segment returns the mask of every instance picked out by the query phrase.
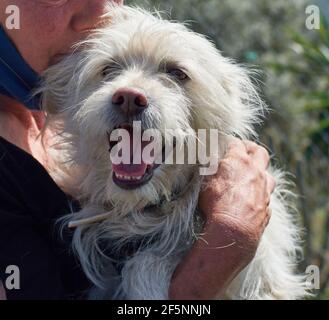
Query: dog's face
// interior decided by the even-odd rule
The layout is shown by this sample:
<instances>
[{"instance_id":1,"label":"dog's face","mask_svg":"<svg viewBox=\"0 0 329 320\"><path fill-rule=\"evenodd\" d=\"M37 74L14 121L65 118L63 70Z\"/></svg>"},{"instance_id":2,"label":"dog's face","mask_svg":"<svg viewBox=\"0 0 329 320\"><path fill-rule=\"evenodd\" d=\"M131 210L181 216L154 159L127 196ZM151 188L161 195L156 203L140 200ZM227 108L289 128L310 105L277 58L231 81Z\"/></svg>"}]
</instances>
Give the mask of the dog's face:
<instances>
[{"instance_id":1,"label":"dog's face","mask_svg":"<svg viewBox=\"0 0 329 320\"><path fill-rule=\"evenodd\" d=\"M142 133L147 129L158 129L164 142L169 137L164 134L170 129L175 130L175 139L182 139L195 134L198 129L218 129L222 140L229 135L237 135L245 137L252 132L252 124L260 110L261 103L244 69L222 56L206 38L194 33L181 24L166 21L141 10L124 7L113 9L109 14L111 25L100 30L84 43L77 52L46 72L43 93L43 103L49 114L64 121L66 131L70 134L74 148L73 161L85 166L87 171L83 184L84 192L97 201L105 201L130 203L132 207L157 202L161 197L170 195L174 188L188 182L191 166L174 164L170 165L163 164L159 165L142 160L137 164L112 164L108 147L112 148L116 145L108 140L115 129L122 128L129 132L128 143L132 152L132 121L139 121ZM149 143L141 142L142 151ZM162 147L157 153L163 153Z\"/></svg>"}]
</instances>

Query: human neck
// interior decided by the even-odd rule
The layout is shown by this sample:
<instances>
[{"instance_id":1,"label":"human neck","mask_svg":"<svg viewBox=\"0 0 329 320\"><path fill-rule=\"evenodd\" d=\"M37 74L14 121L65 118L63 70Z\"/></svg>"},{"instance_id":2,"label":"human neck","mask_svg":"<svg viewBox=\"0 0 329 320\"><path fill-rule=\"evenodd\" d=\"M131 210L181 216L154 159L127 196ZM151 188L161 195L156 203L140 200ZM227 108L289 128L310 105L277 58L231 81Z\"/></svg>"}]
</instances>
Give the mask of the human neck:
<instances>
[{"instance_id":1,"label":"human neck","mask_svg":"<svg viewBox=\"0 0 329 320\"><path fill-rule=\"evenodd\" d=\"M31 111L24 106L13 99L3 95L0 95L0 136L27 152L37 159L41 164L45 165L47 162L47 158L44 146L43 146L40 134L44 123L44 113L41 111Z\"/></svg>"}]
</instances>

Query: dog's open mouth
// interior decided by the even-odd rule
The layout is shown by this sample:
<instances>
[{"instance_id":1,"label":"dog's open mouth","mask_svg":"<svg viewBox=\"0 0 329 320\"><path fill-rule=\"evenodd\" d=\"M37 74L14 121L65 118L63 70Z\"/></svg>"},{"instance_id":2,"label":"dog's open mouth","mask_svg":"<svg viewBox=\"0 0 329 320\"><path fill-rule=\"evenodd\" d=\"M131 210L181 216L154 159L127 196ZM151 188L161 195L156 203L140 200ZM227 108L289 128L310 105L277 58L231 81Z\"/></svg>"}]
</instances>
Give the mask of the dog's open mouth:
<instances>
[{"instance_id":1,"label":"dog's open mouth","mask_svg":"<svg viewBox=\"0 0 329 320\"><path fill-rule=\"evenodd\" d=\"M112 178L114 183L121 188L130 190L132 189L136 189L148 183L152 179L154 172L154 170L160 166L160 164L152 162L153 161L143 159L143 151L150 141L140 141L140 148L141 148L136 160L136 152L134 155L134 143L133 134L134 136L133 127L131 124L126 123L114 128L117 129L125 129L129 134L129 144L130 159L130 163L124 163L116 164L112 163L112 168L113 174ZM110 140L110 134L108 134L110 149L110 153L114 146L118 144L118 140L114 142ZM162 161L165 156L165 147L163 147L162 152Z\"/></svg>"}]
</instances>

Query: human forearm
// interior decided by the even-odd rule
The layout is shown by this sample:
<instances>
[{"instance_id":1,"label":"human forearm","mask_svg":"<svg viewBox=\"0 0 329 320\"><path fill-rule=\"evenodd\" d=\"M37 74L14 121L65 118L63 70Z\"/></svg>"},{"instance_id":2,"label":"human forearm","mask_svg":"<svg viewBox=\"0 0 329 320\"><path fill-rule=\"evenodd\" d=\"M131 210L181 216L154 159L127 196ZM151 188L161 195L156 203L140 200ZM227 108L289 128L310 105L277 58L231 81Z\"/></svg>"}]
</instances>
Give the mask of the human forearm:
<instances>
[{"instance_id":1,"label":"human forearm","mask_svg":"<svg viewBox=\"0 0 329 320\"><path fill-rule=\"evenodd\" d=\"M196 300L200 300L219 298L224 298L225 292L232 281L236 276L247 264L250 261L252 253L244 249L241 245L241 239L234 229L233 231L234 226L223 225L221 226L213 223L207 225L204 231L204 236L197 241L181 263L177 268L172 278L169 294L169 299Z\"/></svg>"},{"instance_id":2,"label":"human forearm","mask_svg":"<svg viewBox=\"0 0 329 320\"><path fill-rule=\"evenodd\" d=\"M6 292L3 285L1 279L0 281L0 300L6 300Z\"/></svg>"}]
</instances>

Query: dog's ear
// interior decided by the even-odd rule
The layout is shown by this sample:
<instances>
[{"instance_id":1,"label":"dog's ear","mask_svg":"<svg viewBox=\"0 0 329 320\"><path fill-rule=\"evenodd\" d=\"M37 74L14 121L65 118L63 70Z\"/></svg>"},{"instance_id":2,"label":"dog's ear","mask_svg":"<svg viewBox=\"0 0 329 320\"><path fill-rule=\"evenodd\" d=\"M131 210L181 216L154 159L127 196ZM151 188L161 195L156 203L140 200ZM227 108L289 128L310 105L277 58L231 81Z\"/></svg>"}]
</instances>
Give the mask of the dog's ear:
<instances>
[{"instance_id":1,"label":"dog's ear","mask_svg":"<svg viewBox=\"0 0 329 320\"><path fill-rule=\"evenodd\" d=\"M265 104L258 93L255 85L251 79L257 74L234 62L233 60L223 57L219 51L207 40L202 37L201 42L202 51L199 44L199 49L202 53L197 62L195 79L196 87L192 90L197 92L197 107L195 111L198 123L197 128L215 128L221 131L225 135L233 135L242 138L247 138L255 135L254 124L260 122L266 108Z\"/></svg>"},{"instance_id":2,"label":"dog's ear","mask_svg":"<svg viewBox=\"0 0 329 320\"><path fill-rule=\"evenodd\" d=\"M42 74L40 87L33 93L36 95L40 95L41 109L50 115L56 115L61 113L74 103L73 99L74 93L73 89L77 83L78 70L80 67L77 63L77 61L81 61L79 57L80 53L76 52L59 63L49 68Z\"/></svg>"},{"instance_id":3,"label":"dog's ear","mask_svg":"<svg viewBox=\"0 0 329 320\"><path fill-rule=\"evenodd\" d=\"M266 108L267 108L265 103L261 98L256 85L258 75L257 71L242 65L237 64L232 59L222 58L222 63L220 68L218 71L217 69L219 86L224 89L226 99L226 106L231 116L231 121L230 134L237 136L243 139L256 136L255 125L260 123L264 116Z\"/></svg>"}]
</instances>

